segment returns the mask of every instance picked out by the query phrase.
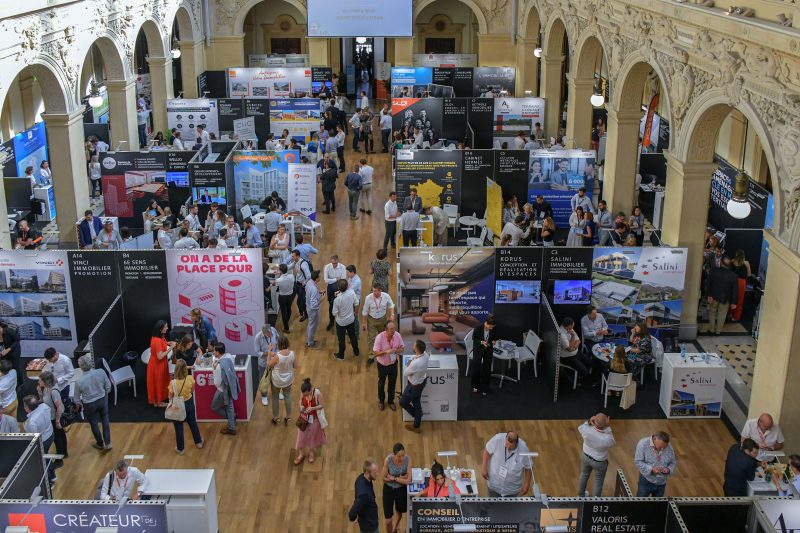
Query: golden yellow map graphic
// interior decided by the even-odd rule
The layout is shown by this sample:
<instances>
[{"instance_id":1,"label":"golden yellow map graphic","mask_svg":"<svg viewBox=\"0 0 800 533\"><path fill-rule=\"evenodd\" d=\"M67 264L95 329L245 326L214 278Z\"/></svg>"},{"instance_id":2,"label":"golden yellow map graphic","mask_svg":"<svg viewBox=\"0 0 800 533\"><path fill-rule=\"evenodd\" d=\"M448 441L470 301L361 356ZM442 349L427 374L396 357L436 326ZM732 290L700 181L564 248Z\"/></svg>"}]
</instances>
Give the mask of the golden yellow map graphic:
<instances>
[{"instance_id":1,"label":"golden yellow map graphic","mask_svg":"<svg viewBox=\"0 0 800 533\"><path fill-rule=\"evenodd\" d=\"M423 207L440 206L440 198L444 188L434 182L430 178L425 181L416 185L418 195L422 200Z\"/></svg>"}]
</instances>

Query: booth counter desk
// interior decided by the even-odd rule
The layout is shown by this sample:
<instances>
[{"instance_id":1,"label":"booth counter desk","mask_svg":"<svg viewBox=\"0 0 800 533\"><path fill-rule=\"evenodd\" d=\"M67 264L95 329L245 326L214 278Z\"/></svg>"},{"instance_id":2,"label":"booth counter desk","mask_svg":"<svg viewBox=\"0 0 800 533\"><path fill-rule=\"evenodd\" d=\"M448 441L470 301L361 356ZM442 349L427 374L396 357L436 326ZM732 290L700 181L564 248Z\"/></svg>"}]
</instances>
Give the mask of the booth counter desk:
<instances>
[{"instance_id":1,"label":"booth counter desk","mask_svg":"<svg viewBox=\"0 0 800 533\"><path fill-rule=\"evenodd\" d=\"M431 354L429 360L429 365L427 373L427 383L423 391L421 400L423 409L423 421L457 421L458 405L458 369L457 356L453 354ZM407 383L407 378L405 374L405 369L414 355L410 354L405 354L402 359L403 376L402 381L403 389ZM403 409L403 420L407 422L412 420L411 416Z\"/></svg>"},{"instance_id":2,"label":"booth counter desk","mask_svg":"<svg viewBox=\"0 0 800 533\"><path fill-rule=\"evenodd\" d=\"M667 418L720 418L725 383L726 364L718 354L687 354L684 360L679 353L665 353L663 363L660 396L660 404Z\"/></svg>"},{"instance_id":3,"label":"booth counter desk","mask_svg":"<svg viewBox=\"0 0 800 533\"><path fill-rule=\"evenodd\" d=\"M249 421L252 413L254 396L257 386L257 380L254 385L252 359L249 355L235 355L234 367L239 383L240 393L234 403L234 408L237 421ZM210 408L216 389L213 379L213 370L209 367L195 366L192 372L195 381L195 390L194 394L197 420L201 422L220 422L224 420Z\"/></svg>"},{"instance_id":4,"label":"booth counter desk","mask_svg":"<svg viewBox=\"0 0 800 533\"><path fill-rule=\"evenodd\" d=\"M215 471L211 469L148 469L145 473L149 483L148 489L144 494L156 500L166 501L167 523L171 533L218 533L218 528Z\"/></svg>"}]
</instances>

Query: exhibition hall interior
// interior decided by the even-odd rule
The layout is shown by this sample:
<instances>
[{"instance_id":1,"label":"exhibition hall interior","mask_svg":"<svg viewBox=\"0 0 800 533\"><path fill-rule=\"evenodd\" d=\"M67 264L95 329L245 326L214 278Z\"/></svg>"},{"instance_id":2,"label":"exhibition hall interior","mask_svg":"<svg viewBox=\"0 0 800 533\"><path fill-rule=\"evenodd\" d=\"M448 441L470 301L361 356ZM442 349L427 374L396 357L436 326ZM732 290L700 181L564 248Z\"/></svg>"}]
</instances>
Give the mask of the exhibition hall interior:
<instances>
[{"instance_id":1,"label":"exhibition hall interior","mask_svg":"<svg viewBox=\"0 0 800 533\"><path fill-rule=\"evenodd\" d=\"M792 384L800 378L800 110L800 5L787 0L253 0L33 0L0 3L0 219L7 218L0 245L0 533L456 532L525 533L637 531L655 533L760 533L800 531L800 412Z\"/></svg>"}]
</instances>

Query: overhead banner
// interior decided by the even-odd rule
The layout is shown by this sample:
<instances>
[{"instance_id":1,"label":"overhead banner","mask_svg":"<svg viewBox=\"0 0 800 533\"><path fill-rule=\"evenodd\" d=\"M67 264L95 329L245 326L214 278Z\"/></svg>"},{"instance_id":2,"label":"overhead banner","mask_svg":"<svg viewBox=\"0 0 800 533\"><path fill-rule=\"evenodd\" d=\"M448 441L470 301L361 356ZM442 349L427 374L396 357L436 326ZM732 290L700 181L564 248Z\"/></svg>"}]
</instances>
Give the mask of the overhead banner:
<instances>
[{"instance_id":1,"label":"overhead banner","mask_svg":"<svg viewBox=\"0 0 800 533\"><path fill-rule=\"evenodd\" d=\"M227 70L228 80L228 96L233 97L268 98L303 98L311 96L311 83L312 79L311 68L287 67L289 68L231 68Z\"/></svg>"},{"instance_id":2,"label":"overhead banner","mask_svg":"<svg viewBox=\"0 0 800 533\"><path fill-rule=\"evenodd\" d=\"M310 142L311 134L319 131L320 119L320 100L313 98L298 98L290 99L271 99L269 103L270 115L270 125L271 133L275 134L276 138L280 137L284 129L288 130L289 136L302 144Z\"/></svg>"},{"instance_id":3,"label":"overhead banner","mask_svg":"<svg viewBox=\"0 0 800 533\"><path fill-rule=\"evenodd\" d=\"M552 205L555 223L562 227L568 225L570 215L572 211L570 201L580 188L585 188L587 197L592 198L594 178L595 155L594 151L576 150L559 150L555 151L541 150L530 151L530 164L528 184L528 201L534 203L537 195L541 195Z\"/></svg>"},{"instance_id":4,"label":"overhead banner","mask_svg":"<svg viewBox=\"0 0 800 533\"><path fill-rule=\"evenodd\" d=\"M166 259L169 290L170 314L173 325L191 323L190 311L199 307L215 328L218 340L225 343L228 353L243 354L252 353L254 339L264 321L264 299L262 254L260 249L239 249L235 250L221 250L167 251Z\"/></svg>"},{"instance_id":5,"label":"overhead banner","mask_svg":"<svg viewBox=\"0 0 800 533\"><path fill-rule=\"evenodd\" d=\"M287 211L298 211L304 215L314 220L316 219L316 168L315 164L306 164L288 163L288 194L286 198L287 206Z\"/></svg>"},{"instance_id":6,"label":"overhead banner","mask_svg":"<svg viewBox=\"0 0 800 533\"><path fill-rule=\"evenodd\" d=\"M194 145L199 137L196 129L198 125L202 125L208 133L219 135L217 99L199 98L201 99L175 99L167 100L167 119L169 129L174 128L181 132L182 141L189 146Z\"/></svg>"},{"instance_id":7,"label":"overhead banner","mask_svg":"<svg viewBox=\"0 0 800 533\"><path fill-rule=\"evenodd\" d=\"M105 212L106 216L114 216L119 218L119 225L134 228L142 228L144 223L143 214L154 198L162 207L168 205L168 195L166 161L166 152L158 151L156 152L107 152L101 155L101 175Z\"/></svg>"},{"instance_id":8,"label":"overhead banner","mask_svg":"<svg viewBox=\"0 0 800 533\"><path fill-rule=\"evenodd\" d=\"M0 529L5 530L10 526L27 526L29 531L38 533L57 532L84 533L94 533L99 528L117 528L118 533L167 533L170 529L167 524L166 505L165 501L131 501L121 506L115 502L105 503L99 502L50 500L41 502L33 508L29 502L0 503Z\"/></svg>"},{"instance_id":9,"label":"overhead banner","mask_svg":"<svg viewBox=\"0 0 800 533\"><path fill-rule=\"evenodd\" d=\"M249 205L254 212L259 211L259 204L275 190L280 197L288 202L289 194L289 165L300 162L300 151L285 150L283 151L236 151L232 157L234 173L234 193L236 201L236 213L245 205ZM286 206L291 209L291 205Z\"/></svg>"},{"instance_id":10,"label":"overhead banner","mask_svg":"<svg viewBox=\"0 0 800 533\"><path fill-rule=\"evenodd\" d=\"M414 67L477 67L477 54L414 54L412 60Z\"/></svg>"},{"instance_id":11,"label":"overhead banner","mask_svg":"<svg viewBox=\"0 0 800 533\"><path fill-rule=\"evenodd\" d=\"M249 54L248 58L249 68L288 67L309 67L309 54Z\"/></svg>"},{"instance_id":12,"label":"overhead banner","mask_svg":"<svg viewBox=\"0 0 800 533\"><path fill-rule=\"evenodd\" d=\"M422 150L413 151L409 150L402 150L397 152L395 179L398 205L402 206L412 187L416 188L424 207L439 206L446 204L460 205L461 167L461 152L457 151Z\"/></svg>"},{"instance_id":13,"label":"overhead banner","mask_svg":"<svg viewBox=\"0 0 800 533\"><path fill-rule=\"evenodd\" d=\"M0 251L0 320L17 333L20 339L21 355L25 357L40 357L49 346L63 353L72 353L77 343L70 277L68 273L68 256L66 251L49 251L45 253L16 251Z\"/></svg>"},{"instance_id":14,"label":"overhead banner","mask_svg":"<svg viewBox=\"0 0 800 533\"><path fill-rule=\"evenodd\" d=\"M511 67L458 67L454 68L419 66L412 67L398 67L392 68L391 78L392 97L397 98L401 97L424 98L430 96L482 97L492 98L503 97L513 97L515 88L515 69ZM452 87L453 94L437 94L437 88L443 86Z\"/></svg>"},{"instance_id":15,"label":"overhead banner","mask_svg":"<svg viewBox=\"0 0 800 533\"><path fill-rule=\"evenodd\" d=\"M536 123L544 124L544 115L545 103L543 98L495 98L494 103L493 138L496 147L502 148L503 143L507 143L506 149L514 149L514 138L518 136L519 132L523 132L527 139L534 130Z\"/></svg>"}]
</instances>

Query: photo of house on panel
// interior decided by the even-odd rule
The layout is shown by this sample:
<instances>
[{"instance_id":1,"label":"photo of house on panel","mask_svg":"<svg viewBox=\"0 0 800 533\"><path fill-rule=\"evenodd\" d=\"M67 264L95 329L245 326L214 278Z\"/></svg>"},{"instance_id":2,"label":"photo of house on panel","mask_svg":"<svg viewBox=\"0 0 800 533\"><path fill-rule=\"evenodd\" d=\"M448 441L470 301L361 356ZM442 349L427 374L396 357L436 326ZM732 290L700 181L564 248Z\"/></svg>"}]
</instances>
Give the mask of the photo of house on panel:
<instances>
[{"instance_id":1,"label":"photo of house on panel","mask_svg":"<svg viewBox=\"0 0 800 533\"><path fill-rule=\"evenodd\" d=\"M403 249L400 253L400 275L398 292L399 330L408 347L417 339L422 339L433 353L450 352L464 354L464 338L471 329L482 323L492 311L494 299L494 249L469 249L457 247L443 247L429 250Z\"/></svg>"},{"instance_id":2,"label":"photo of house on panel","mask_svg":"<svg viewBox=\"0 0 800 533\"><path fill-rule=\"evenodd\" d=\"M570 304L589 304L592 292L591 280L555 280L554 289L554 294L553 303L557 305Z\"/></svg>"}]
</instances>

